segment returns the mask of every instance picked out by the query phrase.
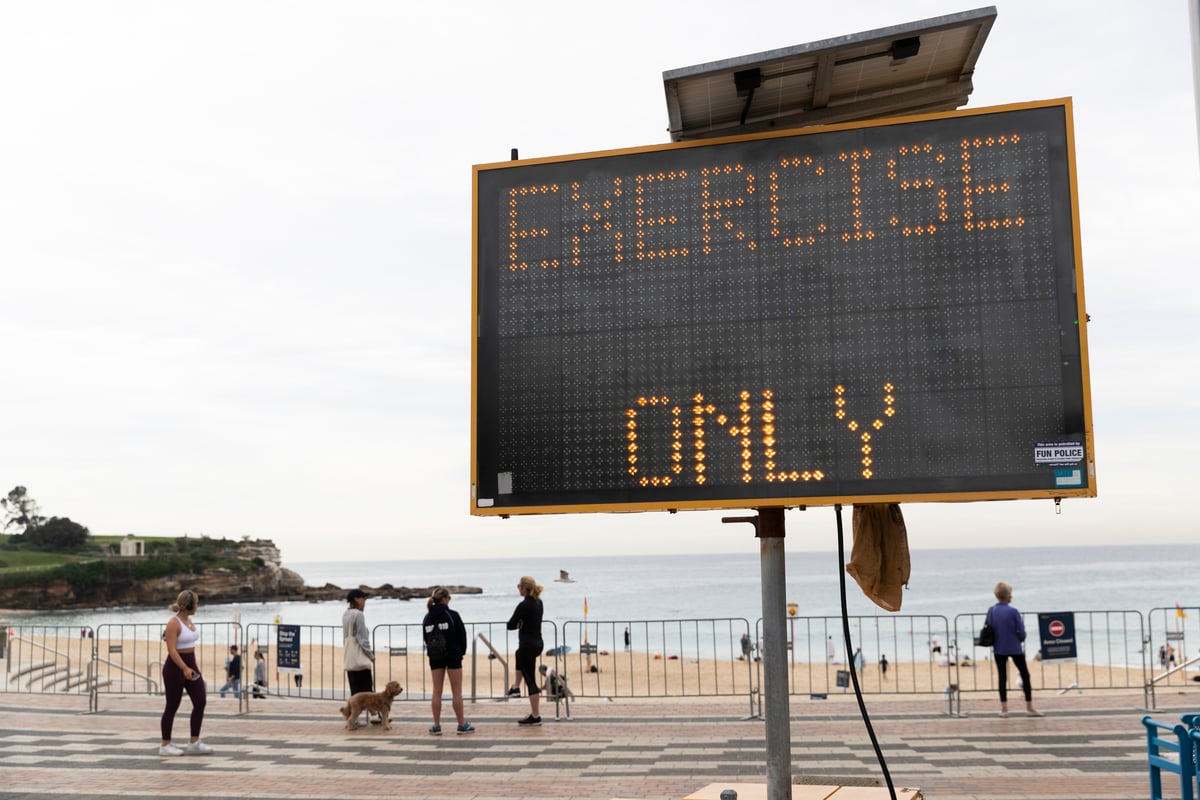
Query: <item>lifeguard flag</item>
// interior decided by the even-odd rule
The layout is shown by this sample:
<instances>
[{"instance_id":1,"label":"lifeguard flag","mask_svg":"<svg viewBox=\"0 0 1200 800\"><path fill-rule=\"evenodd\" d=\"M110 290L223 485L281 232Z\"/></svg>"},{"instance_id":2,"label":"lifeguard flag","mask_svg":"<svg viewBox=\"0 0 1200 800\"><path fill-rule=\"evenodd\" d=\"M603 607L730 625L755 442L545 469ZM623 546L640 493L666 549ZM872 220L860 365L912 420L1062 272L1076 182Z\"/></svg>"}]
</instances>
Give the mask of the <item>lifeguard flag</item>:
<instances>
[{"instance_id":1,"label":"lifeguard flag","mask_svg":"<svg viewBox=\"0 0 1200 800\"><path fill-rule=\"evenodd\" d=\"M1177 617L1182 618L1188 617L1178 602L1176 602ZM586 613L586 600L585 602L585 615Z\"/></svg>"}]
</instances>

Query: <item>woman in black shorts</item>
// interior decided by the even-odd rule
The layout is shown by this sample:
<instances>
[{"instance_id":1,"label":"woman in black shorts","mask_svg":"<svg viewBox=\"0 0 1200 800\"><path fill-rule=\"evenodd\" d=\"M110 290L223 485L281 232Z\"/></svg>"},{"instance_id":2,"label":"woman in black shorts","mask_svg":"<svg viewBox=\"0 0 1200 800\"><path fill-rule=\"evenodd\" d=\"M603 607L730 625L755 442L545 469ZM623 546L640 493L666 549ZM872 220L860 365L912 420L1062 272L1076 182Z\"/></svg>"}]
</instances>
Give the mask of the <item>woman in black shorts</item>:
<instances>
[{"instance_id":1,"label":"woman in black shorts","mask_svg":"<svg viewBox=\"0 0 1200 800\"><path fill-rule=\"evenodd\" d=\"M477 729L465 720L462 690L462 661L466 651L466 630L459 614L448 607L452 595L447 589L441 586L434 588L427 602L427 612L423 621L423 634L432 676L432 691L431 704L433 723L429 730L430 735L441 735L442 731L440 723L444 681L448 674L452 695L452 706L457 719L457 734L472 734Z\"/></svg>"}]
</instances>

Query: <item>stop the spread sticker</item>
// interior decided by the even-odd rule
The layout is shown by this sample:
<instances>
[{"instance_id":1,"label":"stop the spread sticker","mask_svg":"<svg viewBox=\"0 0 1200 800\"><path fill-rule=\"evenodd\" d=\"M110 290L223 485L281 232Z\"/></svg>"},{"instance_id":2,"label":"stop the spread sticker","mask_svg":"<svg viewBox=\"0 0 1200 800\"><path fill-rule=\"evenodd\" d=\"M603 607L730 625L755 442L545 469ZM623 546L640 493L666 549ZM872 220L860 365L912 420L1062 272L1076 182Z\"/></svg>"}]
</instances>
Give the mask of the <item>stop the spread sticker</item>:
<instances>
[{"instance_id":1,"label":"stop the spread sticker","mask_svg":"<svg viewBox=\"0 0 1200 800\"><path fill-rule=\"evenodd\" d=\"M1036 443L1034 453L1035 462L1039 464L1055 465L1076 464L1084 459L1084 448L1082 444L1073 442L1060 442L1058 443Z\"/></svg>"}]
</instances>

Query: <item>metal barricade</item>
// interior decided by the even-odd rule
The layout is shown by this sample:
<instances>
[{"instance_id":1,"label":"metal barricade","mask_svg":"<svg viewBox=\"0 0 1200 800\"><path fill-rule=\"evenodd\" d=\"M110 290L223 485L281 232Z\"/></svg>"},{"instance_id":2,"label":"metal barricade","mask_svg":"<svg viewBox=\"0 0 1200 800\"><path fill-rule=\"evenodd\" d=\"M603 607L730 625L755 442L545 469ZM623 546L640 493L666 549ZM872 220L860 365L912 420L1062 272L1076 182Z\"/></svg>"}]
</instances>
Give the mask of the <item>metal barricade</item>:
<instances>
[{"instance_id":1,"label":"metal barricade","mask_svg":"<svg viewBox=\"0 0 1200 800\"><path fill-rule=\"evenodd\" d=\"M1140 689L1147 692L1148 678L1145 665L1144 624L1141 612L1123 610L1073 611L1074 633L1077 658L1066 660L1041 658L1037 612L1023 612L1022 617L1026 630L1025 656L1034 690L1060 692L1106 689ZM957 668L959 692L997 692L998 679L991 648L975 647L974 636L983 626L987 612L956 615L954 623L955 635L970 655ZM1010 691L1019 691L1017 670L1011 668L1007 671Z\"/></svg>"},{"instance_id":2,"label":"metal barricade","mask_svg":"<svg viewBox=\"0 0 1200 800\"><path fill-rule=\"evenodd\" d=\"M341 626L284 626L277 624L249 624L245 630L245 640L250 643L249 653L262 652L270 675L265 694L269 697L302 697L312 699L344 700L349 692L343 662L344 644ZM419 623L377 625L371 631L372 648L376 657L372 674L376 689L393 680L398 681L405 690L394 702L428 701L431 690L431 677L425 653L422 631ZM516 631L508 632L504 622L467 623L468 649L463 665L464 697L473 703L481 699L504 699L512 676L511 658L516 648ZM543 627L543 640L554 643L547 649L556 649L558 642L557 626L547 621ZM260 700L253 696L252 667L248 674L251 690L248 702ZM280 645L281 627L286 635L284 645Z\"/></svg>"},{"instance_id":3,"label":"metal barricade","mask_svg":"<svg viewBox=\"0 0 1200 800\"><path fill-rule=\"evenodd\" d=\"M1162 607L1151 609L1147 615L1147 635L1145 641L1149 665L1149 676L1147 680L1147 709L1156 709L1156 691L1160 686L1200 688L1200 607L1178 605L1170 608Z\"/></svg>"},{"instance_id":4,"label":"metal barricade","mask_svg":"<svg viewBox=\"0 0 1200 800\"><path fill-rule=\"evenodd\" d=\"M861 668L855 666L862 694L895 695L905 694L940 695L950 704L957 692L956 678L950 668L958 659L959 649L946 617L938 615L849 616L851 646L847 653L842 617L789 617L787 631L789 694L820 701L835 693L849 694L853 689L850 672L857 655L861 653ZM755 652L756 673L761 681L761 651L770 645L761 638L762 623L760 619L756 627ZM760 692L758 714L762 713Z\"/></svg>"},{"instance_id":5,"label":"metal barricade","mask_svg":"<svg viewBox=\"0 0 1200 800\"><path fill-rule=\"evenodd\" d=\"M563 644L557 669L575 695L582 697L673 697L747 695L753 707L754 672L751 661L743 655L743 638L750 636L750 624L745 618L713 619L594 621L568 621L563 624ZM625 631L629 633L629 647L625 645Z\"/></svg>"},{"instance_id":6,"label":"metal barricade","mask_svg":"<svg viewBox=\"0 0 1200 800\"><path fill-rule=\"evenodd\" d=\"M3 630L3 653L5 665L2 677L2 691L17 693L57 693L88 694L91 690L86 669L92 658L95 639L91 627L40 625L16 625L5 623Z\"/></svg>"},{"instance_id":7,"label":"metal barricade","mask_svg":"<svg viewBox=\"0 0 1200 800\"><path fill-rule=\"evenodd\" d=\"M505 622L464 622L467 630L467 651L463 663L464 700L472 703L487 699L504 700L515 674L513 659L516 649L517 631L507 631ZM405 689L402 700L428 702L431 691L431 676L425 652L422 627L419 623L378 625L371 632L376 655L375 672L377 686L391 680L397 680ZM553 652L558 646L558 630L554 622L546 621L543 625L543 640L547 645L547 652Z\"/></svg>"},{"instance_id":8,"label":"metal barricade","mask_svg":"<svg viewBox=\"0 0 1200 800\"><path fill-rule=\"evenodd\" d=\"M165 635L165 623L101 624L96 630L94 651L88 665L88 673L93 689L90 711L98 711L100 694L160 694L162 690L162 668L168 657ZM200 643L196 649L197 665L210 695L216 696L219 688L226 683L226 662L230 645L241 642L241 627L234 622L193 622L200 634ZM244 698L235 693L238 711L244 710Z\"/></svg>"},{"instance_id":9,"label":"metal barricade","mask_svg":"<svg viewBox=\"0 0 1200 800\"><path fill-rule=\"evenodd\" d=\"M761 716L761 620L721 619L567 621L560 628L547 620L542 634L547 648L541 659L566 681L571 693L557 698L554 715L570 717L570 697L660 697L747 696L751 716ZM938 694L949 700L950 714L960 713L963 694L995 692L997 677L991 649L975 648L972 641L985 616L980 612L956 616L951 626L943 616L883 615L850 617L852 649L846 653L840 617L795 617L788 619L789 692L818 699L850 690L849 667L857 649L864 655L858 681L865 694ZM1192 679L1200 672L1200 656L1186 656L1189 643L1200 642L1200 608L1153 608L1147 625L1138 611L1073 611L1076 660L1039 659L1037 613L1025 612L1028 662L1035 691L1143 690L1149 708L1153 710L1155 687L1200 688ZM90 711L98 710L100 694L161 694L161 671L166 655L163 624L105 624L95 627L0 624L0 692L86 694ZM341 627L231 622L196 622L201 634L198 663L212 695L224 683L229 644L242 644L242 680L236 703L239 713L270 697L343 700L347 695ZM464 664L464 696L472 702L504 699L516 677L514 659L518 635L497 621L467 623L469 642ZM406 689L398 701L428 701L432 685L419 624L377 625L372 631L376 686L397 679ZM255 653L263 654L269 680L255 697ZM1177 664L1162 670L1158 650L1174 644ZM885 655L889 665L886 676L880 665Z\"/></svg>"},{"instance_id":10,"label":"metal barricade","mask_svg":"<svg viewBox=\"0 0 1200 800\"><path fill-rule=\"evenodd\" d=\"M253 688L253 671L251 666L248 703L273 697L342 700L346 698L348 689L343 657L344 639L341 625L286 625L278 623L250 623L245 626L245 638L252 661L257 651L263 654L268 676L267 684L260 692L264 697L255 699Z\"/></svg>"}]
</instances>

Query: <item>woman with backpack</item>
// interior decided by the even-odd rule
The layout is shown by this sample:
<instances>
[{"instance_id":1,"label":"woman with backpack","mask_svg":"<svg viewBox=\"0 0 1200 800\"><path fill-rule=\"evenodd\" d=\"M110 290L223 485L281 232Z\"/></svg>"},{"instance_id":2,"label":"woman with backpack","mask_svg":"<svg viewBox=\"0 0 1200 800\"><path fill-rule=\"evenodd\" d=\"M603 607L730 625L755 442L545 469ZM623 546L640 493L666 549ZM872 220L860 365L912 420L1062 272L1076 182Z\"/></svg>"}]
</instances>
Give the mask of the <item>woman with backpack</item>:
<instances>
[{"instance_id":1,"label":"woman with backpack","mask_svg":"<svg viewBox=\"0 0 1200 800\"><path fill-rule=\"evenodd\" d=\"M462 662L466 652L467 642L465 626L457 612L449 608L451 594L446 588L438 586L433 589L427 603L427 612L423 621L423 636L432 676L431 708L433 717L433 724L428 731L432 735L441 735L442 729L440 724L444 681L448 675L452 696L452 705L457 721L457 735L472 734L477 729L465 720L462 690Z\"/></svg>"}]
</instances>

